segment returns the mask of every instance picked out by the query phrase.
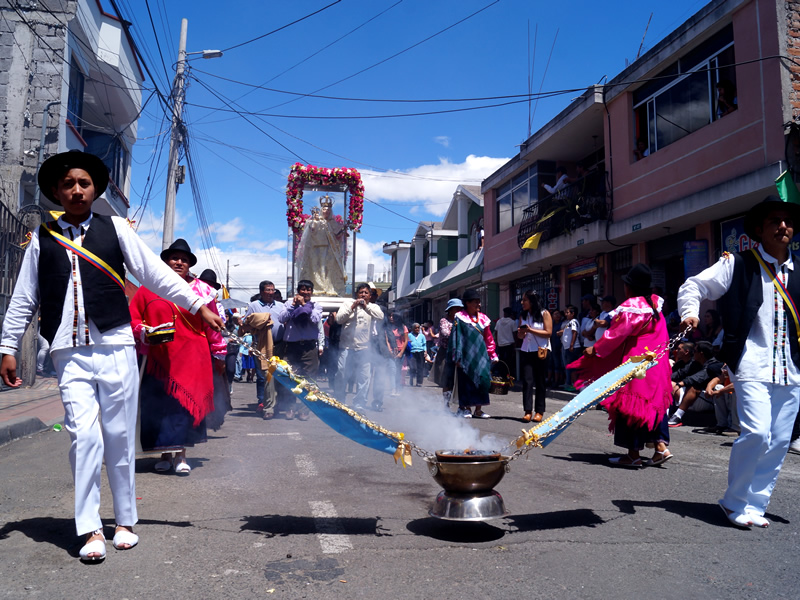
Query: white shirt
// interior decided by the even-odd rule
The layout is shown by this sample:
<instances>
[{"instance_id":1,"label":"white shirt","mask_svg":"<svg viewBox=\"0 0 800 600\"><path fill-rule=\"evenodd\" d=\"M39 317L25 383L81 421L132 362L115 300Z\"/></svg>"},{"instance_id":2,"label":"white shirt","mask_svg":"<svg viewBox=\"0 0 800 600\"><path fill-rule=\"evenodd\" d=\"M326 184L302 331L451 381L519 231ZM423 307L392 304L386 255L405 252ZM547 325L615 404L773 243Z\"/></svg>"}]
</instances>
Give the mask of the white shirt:
<instances>
[{"instance_id":1,"label":"white shirt","mask_svg":"<svg viewBox=\"0 0 800 600\"><path fill-rule=\"evenodd\" d=\"M539 347L543 347L549 350L551 349L550 339L549 336L540 336L528 332L524 336L520 350L526 352L537 352ZM542 321L534 322L532 317L529 315L525 318L520 320L522 325L527 325L532 328L541 330L544 329L544 325Z\"/></svg>"},{"instance_id":2,"label":"white shirt","mask_svg":"<svg viewBox=\"0 0 800 600\"><path fill-rule=\"evenodd\" d=\"M599 327L595 332L595 342L601 339L603 335L608 328L609 327ZM611 317L609 313L605 311L603 311L599 314L598 319L599 319L610 323Z\"/></svg>"},{"instance_id":3,"label":"white shirt","mask_svg":"<svg viewBox=\"0 0 800 600\"><path fill-rule=\"evenodd\" d=\"M555 185L551 187L550 185L544 184L544 188L549 192L547 193L553 194L567 186L567 175L563 174L557 181Z\"/></svg>"},{"instance_id":4,"label":"white shirt","mask_svg":"<svg viewBox=\"0 0 800 600\"><path fill-rule=\"evenodd\" d=\"M185 281L149 249L123 218L112 217L126 267L140 283L158 295L173 301L194 314L205 303ZM0 354L15 354L20 340L39 304L38 266L40 253L39 228L35 228L24 256L21 268L3 325ZM88 345L84 334L87 321L85 312L80 268L76 269L77 289L77 346L94 345L133 345L134 341L130 322L101 333L92 321L88 321L89 341ZM50 347L51 351L73 347L73 322L76 304L73 293L73 276L71 270L60 323ZM71 238L76 245L82 246L81 229L85 233L91 226L92 215L76 228L59 217L57 223L67 238ZM73 255L71 250L65 249L71 264Z\"/></svg>"},{"instance_id":5,"label":"white shirt","mask_svg":"<svg viewBox=\"0 0 800 600\"><path fill-rule=\"evenodd\" d=\"M514 336L516 332L515 322L512 318L504 317L497 321L496 326L496 331L497 337L496 341L498 346L507 346L512 345L516 342Z\"/></svg>"},{"instance_id":6,"label":"white shirt","mask_svg":"<svg viewBox=\"0 0 800 600\"><path fill-rule=\"evenodd\" d=\"M788 336L788 325L782 300L768 274L760 269L763 293L763 299L745 343L744 350L735 374L735 379L741 381L754 381L787 385L800 385L800 373L791 358ZM681 287L678 294L678 309L682 319L699 316L699 306L702 299L716 300L723 296L731 284L734 268L733 255L724 254L719 261L699 274L688 279ZM788 279L794 268L791 252L787 261L781 264L759 246L757 250L765 261L772 264L782 282L788 286ZM779 334L776 340L776 327ZM776 304L780 310L775 310Z\"/></svg>"},{"instance_id":7,"label":"white shirt","mask_svg":"<svg viewBox=\"0 0 800 600\"><path fill-rule=\"evenodd\" d=\"M592 347L597 339L600 339L595 335L595 339L591 339L582 336L585 331L587 334L594 324L594 319L588 316L582 319L581 324L581 339L584 347Z\"/></svg>"}]
</instances>

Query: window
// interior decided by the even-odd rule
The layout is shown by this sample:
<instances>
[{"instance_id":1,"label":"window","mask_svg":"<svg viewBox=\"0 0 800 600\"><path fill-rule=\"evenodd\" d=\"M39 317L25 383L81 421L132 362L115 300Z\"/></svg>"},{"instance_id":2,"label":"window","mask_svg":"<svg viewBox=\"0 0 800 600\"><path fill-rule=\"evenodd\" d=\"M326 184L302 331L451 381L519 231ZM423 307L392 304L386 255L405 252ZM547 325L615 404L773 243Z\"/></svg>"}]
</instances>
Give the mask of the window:
<instances>
[{"instance_id":1,"label":"window","mask_svg":"<svg viewBox=\"0 0 800 600\"><path fill-rule=\"evenodd\" d=\"M67 107L67 117L80 132L82 126L82 114L84 87L85 77L79 68L74 55L70 61L69 84L69 89Z\"/></svg>"},{"instance_id":2,"label":"window","mask_svg":"<svg viewBox=\"0 0 800 600\"><path fill-rule=\"evenodd\" d=\"M511 197L511 182L498 189L496 205L496 232L498 233L510 228L513 224Z\"/></svg>"},{"instance_id":3,"label":"window","mask_svg":"<svg viewBox=\"0 0 800 600\"><path fill-rule=\"evenodd\" d=\"M734 63L733 26L729 25L663 71L652 81L633 92L634 110L634 148L640 140L644 143L644 156L649 155L720 118L735 109L737 101Z\"/></svg>"}]
</instances>

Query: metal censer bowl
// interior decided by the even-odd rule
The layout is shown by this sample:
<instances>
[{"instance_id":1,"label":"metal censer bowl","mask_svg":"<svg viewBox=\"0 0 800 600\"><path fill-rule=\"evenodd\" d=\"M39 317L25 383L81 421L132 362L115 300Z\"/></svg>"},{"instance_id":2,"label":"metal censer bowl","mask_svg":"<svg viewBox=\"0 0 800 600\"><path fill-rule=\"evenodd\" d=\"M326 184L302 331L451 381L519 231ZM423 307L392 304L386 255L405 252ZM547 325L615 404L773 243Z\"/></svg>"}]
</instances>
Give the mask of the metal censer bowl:
<instances>
[{"instance_id":1,"label":"metal censer bowl","mask_svg":"<svg viewBox=\"0 0 800 600\"><path fill-rule=\"evenodd\" d=\"M434 479L445 489L438 495L429 513L433 517L447 520L466 521L482 521L502 517L507 514L501 495L493 489L501 480L508 470L508 457L500 457L494 460L481 460L473 462L452 461L448 459L442 460L427 458L429 470ZM437 457L443 458L442 454L437 451Z\"/></svg>"}]
</instances>

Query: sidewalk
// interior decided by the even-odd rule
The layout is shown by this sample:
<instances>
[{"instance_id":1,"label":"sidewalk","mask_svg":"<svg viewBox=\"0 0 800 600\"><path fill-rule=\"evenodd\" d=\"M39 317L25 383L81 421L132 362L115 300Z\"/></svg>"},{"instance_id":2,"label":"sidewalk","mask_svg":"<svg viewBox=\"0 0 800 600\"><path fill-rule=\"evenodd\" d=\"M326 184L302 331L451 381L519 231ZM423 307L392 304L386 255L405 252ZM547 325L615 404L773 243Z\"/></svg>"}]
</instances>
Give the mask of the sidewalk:
<instances>
[{"instance_id":1,"label":"sidewalk","mask_svg":"<svg viewBox=\"0 0 800 600\"><path fill-rule=\"evenodd\" d=\"M61 401L56 379L52 378L38 377L32 387L15 389L6 389L0 393L0 445L45 429L57 422L63 422L64 410Z\"/></svg>"}]
</instances>

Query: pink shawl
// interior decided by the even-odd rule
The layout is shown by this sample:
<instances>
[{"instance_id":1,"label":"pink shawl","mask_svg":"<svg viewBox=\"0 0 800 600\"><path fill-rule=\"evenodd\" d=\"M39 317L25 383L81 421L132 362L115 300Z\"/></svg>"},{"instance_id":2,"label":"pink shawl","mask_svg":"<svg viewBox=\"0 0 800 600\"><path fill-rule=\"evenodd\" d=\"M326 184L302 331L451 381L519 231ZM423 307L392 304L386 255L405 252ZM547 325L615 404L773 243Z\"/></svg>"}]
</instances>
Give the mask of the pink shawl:
<instances>
[{"instance_id":1,"label":"pink shawl","mask_svg":"<svg viewBox=\"0 0 800 600\"><path fill-rule=\"evenodd\" d=\"M667 323L661 312L664 300L654 294L651 298L659 313L658 321L654 319L653 312L643 296L626 299L612 314L612 321L602 338L595 343L592 354L582 356L566 367L578 370L575 386L580 388L626 361L630 357L665 347L668 342ZM647 373L645 379L634 379L621 389L604 400L602 404L608 409L610 424L609 429L613 432L617 418L622 417L632 428L645 427L652 431L664 417L672 400L671 371L667 356L663 356Z\"/></svg>"}]
</instances>

